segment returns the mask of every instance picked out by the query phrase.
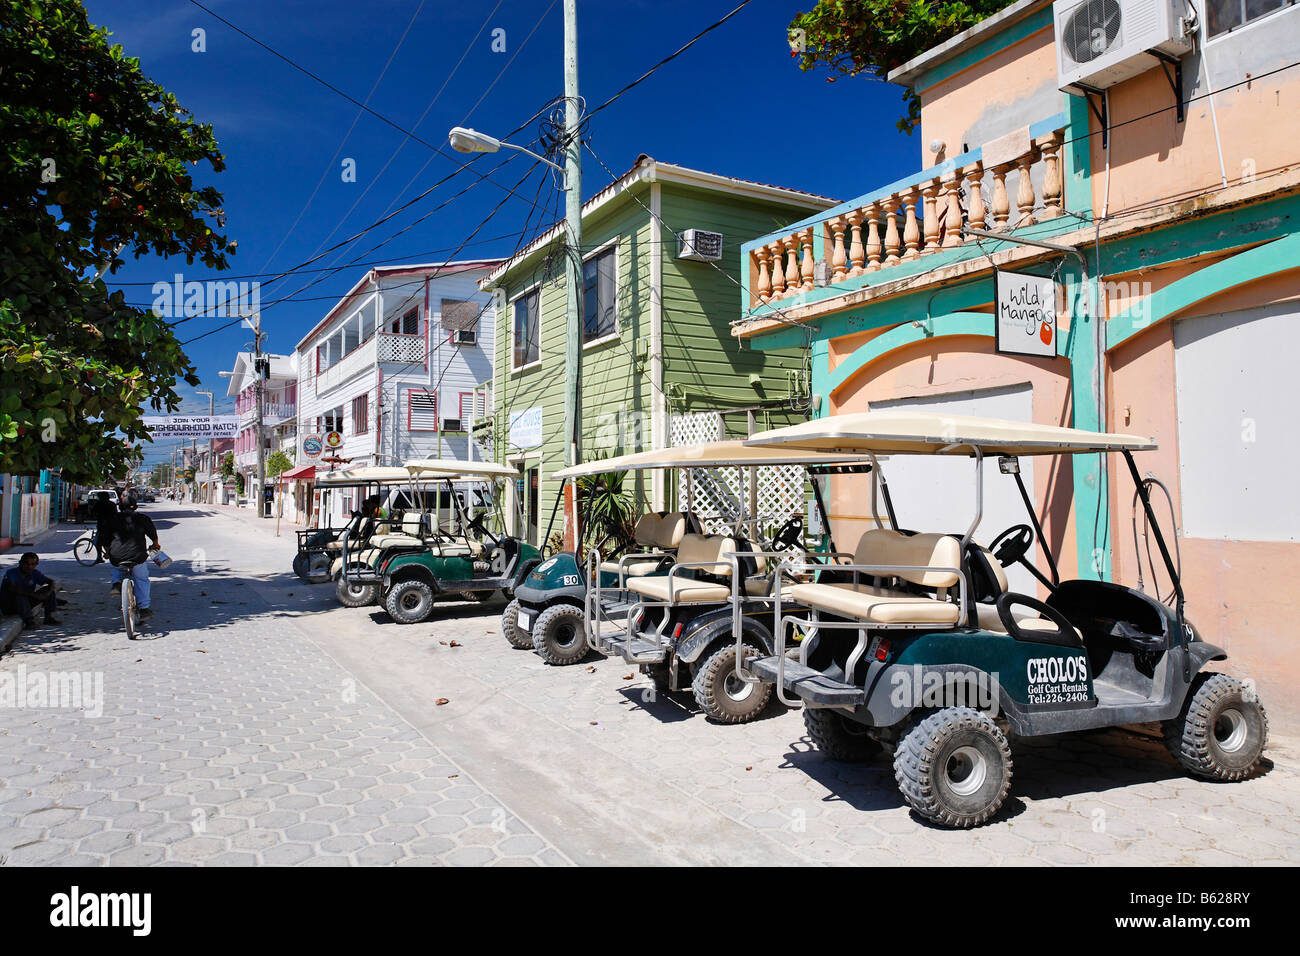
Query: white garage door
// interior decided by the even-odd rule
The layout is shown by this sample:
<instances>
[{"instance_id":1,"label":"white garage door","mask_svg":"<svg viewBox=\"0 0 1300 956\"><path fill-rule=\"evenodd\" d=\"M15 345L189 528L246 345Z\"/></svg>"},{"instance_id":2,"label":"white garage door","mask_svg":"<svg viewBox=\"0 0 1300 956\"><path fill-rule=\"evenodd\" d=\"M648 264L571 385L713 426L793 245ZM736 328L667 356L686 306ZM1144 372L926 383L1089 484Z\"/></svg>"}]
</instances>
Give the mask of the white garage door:
<instances>
[{"instance_id":1,"label":"white garage door","mask_svg":"<svg viewBox=\"0 0 1300 956\"><path fill-rule=\"evenodd\" d=\"M1292 303L1176 321L1174 335L1183 533L1189 537L1230 540L1300 541L1300 510L1294 506L1295 476L1300 465L1300 450L1294 418L1300 399L1300 380L1295 371L1295 357L1300 351L1300 310Z\"/></svg>"},{"instance_id":2,"label":"white garage door","mask_svg":"<svg viewBox=\"0 0 1300 956\"><path fill-rule=\"evenodd\" d=\"M926 532L966 533L975 514L974 466L971 459L897 455L882 463L882 471L887 479L900 527ZM1011 387L871 402L871 410L906 409L950 414L989 417L1027 422L1032 421L1032 386L1027 383ZM987 547L997 535L1013 525L1031 523L1013 478L1000 473L995 457L984 464L984 491L982 517L973 539ZM1035 595L1039 586L1030 573L1018 564L1006 569L1011 590ZM1022 477L1032 496L1034 460L1028 456L1020 459ZM1037 567L1037 541L1026 558Z\"/></svg>"}]
</instances>

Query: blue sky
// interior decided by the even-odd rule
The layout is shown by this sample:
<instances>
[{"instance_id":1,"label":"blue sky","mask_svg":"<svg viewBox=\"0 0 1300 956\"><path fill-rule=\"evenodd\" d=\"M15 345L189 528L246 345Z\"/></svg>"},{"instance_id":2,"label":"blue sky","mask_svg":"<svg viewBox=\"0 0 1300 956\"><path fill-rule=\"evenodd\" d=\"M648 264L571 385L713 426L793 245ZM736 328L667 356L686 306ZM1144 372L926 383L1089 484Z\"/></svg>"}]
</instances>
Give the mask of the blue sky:
<instances>
[{"instance_id":1,"label":"blue sky","mask_svg":"<svg viewBox=\"0 0 1300 956\"><path fill-rule=\"evenodd\" d=\"M457 167L286 64L185 0L85 0L92 22L107 27L147 74L173 91L200 121L212 123L228 164L225 172L207 178L224 193L228 234L239 242L226 277L283 272L365 227ZM640 155L720 173L849 199L920 168L921 145L893 128L902 108L900 88L863 77L828 83L825 72L802 73L790 56L785 30L792 16L814 0L753 0L747 8L592 119L591 147L619 175ZM482 0L474 4L404 0L202 0L206 6L357 99L371 107L430 143L444 145L448 128L462 124L500 135L516 128L562 88L562 0ZM733 8L738 0L578 0L580 91L593 108ZM335 274L310 271L261 288L268 350L287 353L367 267L358 264ZM437 261L455 249L507 193L483 181L364 260ZM356 259L475 180L463 172L396 218L309 267L336 266ZM224 398L225 382L216 375L250 339L247 331L236 327L208 336L186 348L207 388ZM460 254L462 258L509 254L531 206L512 196ZM175 260L132 260L112 278L133 302L152 302L151 284L181 271L187 280L219 277ZM612 178L584 152L584 199ZM527 159L512 159L491 179L510 187L527 170ZM180 327L182 341L226 322L201 316ZM207 401L186 390L185 412L207 412ZM536 172L517 191L531 200L543 174ZM194 29L205 30L206 53L192 51ZM343 160L355 160L356 182L343 182ZM493 31L505 30L505 53L492 51ZM502 153L475 164L486 171L510 154ZM523 144L537 135L535 123L513 139ZM295 300L268 307L268 301L292 294ZM553 186L543 184L542 198L554 197Z\"/></svg>"}]
</instances>

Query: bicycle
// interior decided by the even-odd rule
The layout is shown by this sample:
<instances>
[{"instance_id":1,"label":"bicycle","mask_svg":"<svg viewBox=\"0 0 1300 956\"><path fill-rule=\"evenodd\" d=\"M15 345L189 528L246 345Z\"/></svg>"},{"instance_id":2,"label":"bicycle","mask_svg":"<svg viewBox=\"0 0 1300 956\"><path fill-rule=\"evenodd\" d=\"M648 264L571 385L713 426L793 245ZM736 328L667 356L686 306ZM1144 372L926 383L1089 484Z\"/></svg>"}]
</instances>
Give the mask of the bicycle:
<instances>
[{"instance_id":1,"label":"bicycle","mask_svg":"<svg viewBox=\"0 0 1300 956\"><path fill-rule=\"evenodd\" d=\"M73 546L73 553L76 560L81 566L92 566L98 562L98 530L88 530L76 539Z\"/></svg>"},{"instance_id":2,"label":"bicycle","mask_svg":"<svg viewBox=\"0 0 1300 956\"><path fill-rule=\"evenodd\" d=\"M134 640L139 629L139 609L136 602L135 587L132 572L138 562L125 562L115 565L124 575L120 585L122 616L125 629L129 640Z\"/></svg>"}]
</instances>

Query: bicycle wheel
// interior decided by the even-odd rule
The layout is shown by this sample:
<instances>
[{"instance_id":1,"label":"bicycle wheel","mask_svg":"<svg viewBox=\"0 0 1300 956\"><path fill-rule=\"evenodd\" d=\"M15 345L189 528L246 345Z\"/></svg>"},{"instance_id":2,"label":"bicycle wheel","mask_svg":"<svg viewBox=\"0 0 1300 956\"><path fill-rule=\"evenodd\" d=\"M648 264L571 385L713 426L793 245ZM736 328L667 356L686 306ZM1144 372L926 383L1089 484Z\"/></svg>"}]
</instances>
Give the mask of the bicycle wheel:
<instances>
[{"instance_id":1,"label":"bicycle wheel","mask_svg":"<svg viewBox=\"0 0 1300 956\"><path fill-rule=\"evenodd\" d=\"M92 566L95 562L96 550L94 539L89 536L84 536L77 539L73 546L73 551L76 561L83 566Z\"/></svg>"},{"instance_id":2,"label":"bicycle wheel","mask_svg":"<svg viewBox=\"0 0 1300 956\"><path fill-rule=\"evenodd\" d=\"M122 582L121 595L123 623L129 640L135 640L138 625L137 609L134 591L134 583L128 575Z\"/></svg>"}]
</instances>

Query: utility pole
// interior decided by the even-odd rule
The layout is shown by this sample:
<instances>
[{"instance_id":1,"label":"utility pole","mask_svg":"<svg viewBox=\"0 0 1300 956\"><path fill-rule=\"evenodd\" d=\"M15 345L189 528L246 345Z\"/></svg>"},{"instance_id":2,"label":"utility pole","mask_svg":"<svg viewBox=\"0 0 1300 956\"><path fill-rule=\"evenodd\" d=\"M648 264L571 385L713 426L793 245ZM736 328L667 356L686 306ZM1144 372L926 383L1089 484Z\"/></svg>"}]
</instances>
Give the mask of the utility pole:
<instances>
[{"instance_id":1,"label":"utility pole","mask_svg":"<svg viewBox=\"0 0 1300 956\"><path fill-rule=\"evenodd\" d=\"M581 215L581 143L578 135L580 119L579 101L576 0L564 0L564 75L566 151L566 310L566 364L565 433L569 443L568 465L581 463L581 427L582 290ZM571 522L576 546L579 531L577 497L573 493Z\"/></svg>"},{"instance_id":2,"label":"utility pole","mask_svg":"<svg viewBox=\"0 0 1300 956\"><path fill-rule=\"evenodd\" d=\"M256 506L259 518L266 517L263 501L265 494L265 451L263 434L264 422L264 399L262 354L261 347L263 336L260 325L260 311L254 314L252 326L255 334L254 338L256 413L257 473L258 481L258 495Z\"/></svg>"}]
</instances>

